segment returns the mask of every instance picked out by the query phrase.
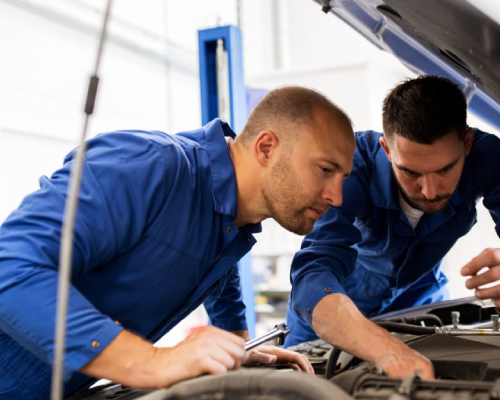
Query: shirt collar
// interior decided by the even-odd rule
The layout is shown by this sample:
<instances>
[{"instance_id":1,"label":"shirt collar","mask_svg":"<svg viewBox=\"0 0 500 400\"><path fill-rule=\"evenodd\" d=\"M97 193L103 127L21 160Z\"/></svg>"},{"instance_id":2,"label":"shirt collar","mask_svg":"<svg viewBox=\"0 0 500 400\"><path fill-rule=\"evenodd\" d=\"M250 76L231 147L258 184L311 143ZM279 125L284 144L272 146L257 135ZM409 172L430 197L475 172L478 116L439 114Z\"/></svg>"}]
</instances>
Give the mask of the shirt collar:
<instances>
[{"instance_id":1,"label":"shirt collar","mask_svg":"<svg viewBox=\"0 0 500 400\"><path fill-rule=\"evenodd\" d=\"M217 118L208 123L204 128L207 153L211 163L211 167L213 186L214 209L220 213L226 214L235 219L237 215L237 188L234 168L231 157L225 138L226 135L234 139L236 135L225 121L224 122Z\"/></svg>"},{"instance_id":2,"label":"shirt collar","mask_svg":"<svg viewBox=\"0 0 500 400\"><path fill-rule=\"evenodd\" d=\"M392 170L392 166L387 157L381 145L374 158L373 178L371 179L370 186L370 196L373 204L377 207L389 209L401 209L398 200L398 187Z\"/></svg>"},{"instance_id":3,"label":"shirt collar","mask_svg":"<svg viewBox=\"0 0 500 400\"><path fill-rule=\"evenodd\" d=\"M228 124L218 118L213 120L204 126L205 140L205 145L211 164L213 187L214 210L218 212L229 216L233 221L237 216L237 188L234 167L225 137L229 137L233 139L237 136ZM249 232L256 233L262 230L260 222L256 224L248 224L247 228Z\"/></svg>"}]
</instances>

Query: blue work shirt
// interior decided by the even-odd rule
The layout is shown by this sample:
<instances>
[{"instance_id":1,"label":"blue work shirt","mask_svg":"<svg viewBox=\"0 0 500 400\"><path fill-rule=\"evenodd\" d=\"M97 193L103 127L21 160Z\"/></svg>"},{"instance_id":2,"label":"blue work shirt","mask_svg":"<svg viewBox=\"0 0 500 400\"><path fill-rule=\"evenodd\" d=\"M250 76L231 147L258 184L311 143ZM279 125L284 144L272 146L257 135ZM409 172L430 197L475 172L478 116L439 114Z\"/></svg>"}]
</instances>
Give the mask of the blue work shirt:
<instances>
[{"instance_id":1,"label":"blue work shirt","mask_svg":"<svg viewBox=\"0 0 500 400\"><path fill-rule=\"evenodd\" d=\"M231 222L237 217L237 190L234 169L225 136L235 137L228 124L215 120L199 130L171 135L162 132L120 131L101 134L88 142L75 230L72 277L70 290L64 375L66 396L84 388L96 380L76 372L99 354L124 328L155 342L203 302L213 325L229 331L247 328L236 262L256 243L252 234L261 230L261 224L247 225L239 229ZM26 197L18 209L12 213L0 229L0 399L49 399L53 355L59 246L72 153L62 167L49 178L41 177L39 190Z\"/></svg>"},{"instance_id":2,"label":"blue work shirt","mask_svg":"<svg viewBox=\"0 0 500 400\"><path fill-rule=\"evenodd\" d=\"M350 297L365 316L372 316L399 309L448 299L446 278L440 269L441 260L459 238L467 233L476 222L476 203L484 196L483 202L496 223L496 232L500 235L500 164L497 159L500 152L500 138L475 129L472 149L465 161L463 172L458 186L445 210L436 214L424 214L414 230L402 211L399 202L399 190L389 161L379 142L381 134L373 131L360 132L356 134L357 145L350 177L344 181L342 207L333 207L316 223L312 232L305 237L300 250L293 259L291 270L292 290L287 318L291 332L286 339L285 347L318 338L312 328L312 314L316 305L323 297L332 293L342 293Z\"/></svg>"}]
</instances>

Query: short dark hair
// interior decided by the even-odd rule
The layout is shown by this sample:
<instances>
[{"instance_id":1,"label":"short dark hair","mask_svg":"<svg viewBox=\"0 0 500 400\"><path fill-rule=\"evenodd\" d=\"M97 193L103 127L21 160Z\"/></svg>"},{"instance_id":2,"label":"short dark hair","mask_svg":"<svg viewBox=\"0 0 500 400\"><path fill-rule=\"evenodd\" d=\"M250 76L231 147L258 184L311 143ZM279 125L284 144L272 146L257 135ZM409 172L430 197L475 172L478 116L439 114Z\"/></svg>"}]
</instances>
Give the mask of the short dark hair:
<instances>
[{"instance_id":1,"label":"short dark hair","mask_svg":"<svg viewBox=\"0 0 500 400\"><path fill-rule=\"evenodd\" d=\"M449 79L431 75L426 75L413 79L409 79L396 86L386 97L383 104L383 126L384 134L389 142L393 135L397 134L409 140L422 144L431 144L452 132L456 133L461 141L465 141L467 105L465 97L459 86Z\"/></svg>"},{"instance_id":2,"label":"short dark hair","mask_svg":"<svg viewBox=\"0 0 500 400\"><path fill-rule=\"evenodd\" d=\"M330 112L338 118L345 121L348 125L352 127L351 119L337 106L324 95L315 90L298 86L286 86L271 91L265 95L255 107L249 116L242 132L238 136L238 140L245 142L255 137L265 129L282 128L293 134L296 130L297 125L305 125L313 122L315 109L323 109Z\"/></svg>"}]
</instances>

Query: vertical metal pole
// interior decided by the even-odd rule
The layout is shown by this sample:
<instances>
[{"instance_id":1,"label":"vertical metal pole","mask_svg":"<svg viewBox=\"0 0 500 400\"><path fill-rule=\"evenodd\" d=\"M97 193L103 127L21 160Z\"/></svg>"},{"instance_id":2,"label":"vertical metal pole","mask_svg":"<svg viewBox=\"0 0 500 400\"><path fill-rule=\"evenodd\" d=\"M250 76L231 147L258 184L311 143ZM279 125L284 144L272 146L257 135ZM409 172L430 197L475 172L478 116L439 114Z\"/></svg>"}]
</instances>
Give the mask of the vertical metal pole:
<instances>
[{"instance_id":1,"label":"vertical metal pole","mask_svg":"<svg viewBox=\"0 0 500 400\"><path fill-rule=\"evenodd\" d=\"M241 30L242 28L242 0L236 0L237 14L237 25Z\"/></svg>"},{"instance_id":2,"label":"vertical metal pole","mask_svg":"<svg viewBox=\"0 0 500 400\"><path fill-rule=\"evenodd\" d=\"M216 48L216 78L217 86L218 108L218 117L227 122L231 121L230 112L229 78L228 56L224 46L224 40L218 38Z\"/></svg>"},{"instance_id":3,"label":"vertical metal pole","mask_svg":"<svg viewBox=\"0 0 500 400\"><path fill-rule=\"evenodd\" d=\"M202 123L205 124L218 117L224 118L219 112L219 98L224 97L225 87L228 88L229 98L229 112L230 118L226 119L237 134L243 129L248 115L246 94L246 88L244 82L241 33L240 28L233 26L225 26L198 31L199 43L199 52ZM246 317L250 336L255 337L255 302L253 284L253 276L251 266L251 254L249 253L241 259L239 265L243 294L243 298L246 308ZM227 86L225 82L219 82L218 79L225 79L223 74L217 75L217 47L222 48L219 40L223 41L224 49L227 55Z\"/></svg>"}]
</instances>

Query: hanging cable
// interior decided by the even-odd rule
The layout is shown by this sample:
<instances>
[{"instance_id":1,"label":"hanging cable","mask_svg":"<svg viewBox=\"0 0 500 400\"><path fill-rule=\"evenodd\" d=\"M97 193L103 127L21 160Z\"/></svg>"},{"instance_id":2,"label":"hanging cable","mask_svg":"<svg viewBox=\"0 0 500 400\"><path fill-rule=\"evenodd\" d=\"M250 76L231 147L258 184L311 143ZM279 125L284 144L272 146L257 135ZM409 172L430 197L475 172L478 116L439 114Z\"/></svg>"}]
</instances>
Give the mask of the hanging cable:
<instances>
[{"instance_id":1,"label":"hanging cable","mask_svg":"<svg viewBox=\"0 0 500 400\"><path fill-rule=\"evenodd\" d=\"M55 338L55 345L52 375L51 400L63 400L63 377L67 311L69 290L71 275L74 228L75 221L86 146L85 138L90 116L93 112L99 80L98 75L99 66L105 38L112 0L108 0L102 28L94 73L90 79L85 107L85 120L80 143L73 159L74 163L71 169L62 227L61 244L59 258L59 272Z\"/></svg>"}]
</instances>

